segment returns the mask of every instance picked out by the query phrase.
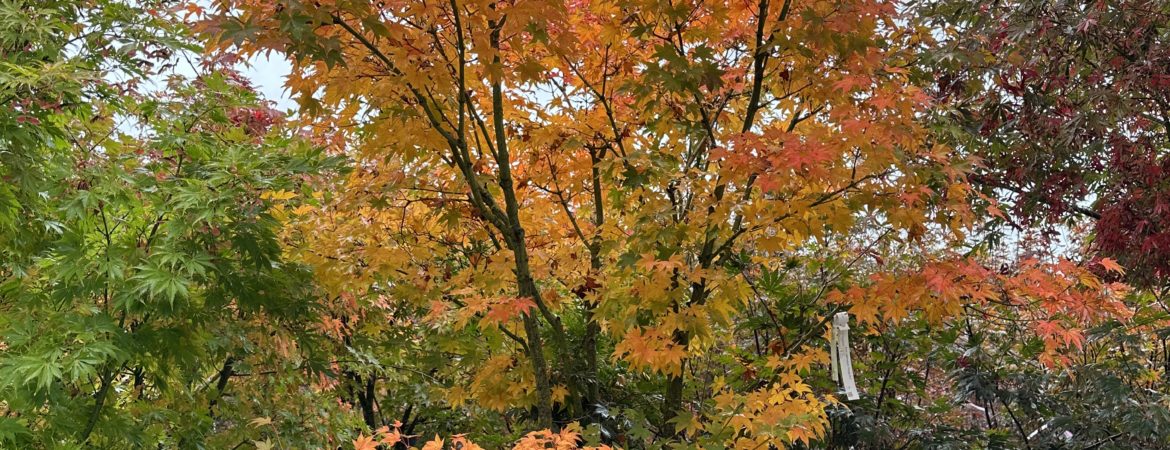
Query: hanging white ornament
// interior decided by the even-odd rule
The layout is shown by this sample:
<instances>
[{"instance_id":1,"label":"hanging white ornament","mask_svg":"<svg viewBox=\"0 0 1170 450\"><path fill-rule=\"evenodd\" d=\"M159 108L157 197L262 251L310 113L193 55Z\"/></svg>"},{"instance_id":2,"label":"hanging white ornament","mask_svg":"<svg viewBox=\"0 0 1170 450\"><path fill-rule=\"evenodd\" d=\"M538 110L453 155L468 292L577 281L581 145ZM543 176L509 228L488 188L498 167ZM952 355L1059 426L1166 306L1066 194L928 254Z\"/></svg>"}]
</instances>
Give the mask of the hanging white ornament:
<instances>
[{"instance_id":1,"label":"hanging white ornament","mask_svg":"<svg viewBox=\"0 0 1170 450\"><path fill-rule=\"evenodd\" d=\"M848 400L859 400L859 395L854 378L849 340L849 316L847 312L839 312L834 315L830 332L831 367L833 380L840 383Z\"/></svg>"}]
</instances>

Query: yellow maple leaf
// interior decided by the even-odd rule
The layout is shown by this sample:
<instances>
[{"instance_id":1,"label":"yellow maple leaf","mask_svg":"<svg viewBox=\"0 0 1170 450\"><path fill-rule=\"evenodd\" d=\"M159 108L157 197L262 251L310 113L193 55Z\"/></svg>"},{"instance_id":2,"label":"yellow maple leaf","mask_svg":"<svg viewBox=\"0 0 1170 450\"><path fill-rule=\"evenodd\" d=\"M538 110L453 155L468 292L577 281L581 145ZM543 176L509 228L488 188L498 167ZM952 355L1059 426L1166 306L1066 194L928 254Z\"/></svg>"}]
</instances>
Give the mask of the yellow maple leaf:
<instances>
[{"instance_id":1,"label":"yellow maple leaf","mask_svg":"<svg viewBox=\"0 0 1170 450\"><path fill-rule=\"evenodd\" d=\"M278 201L282 201L291 199L297 196L297 194L293 192L287 191L283 189L276 191L267 191L261 194L261 198L271 200Z\"/></svg>"},{"instance_id":2,"label":"yellow maple leaf","mask_svg":"<svg viewBox=\"0 0 1170 450\"><path fill-rule=\"evenodd\" d=\"M557 385L551 388L552 398L553 402L559 404L563 404L569 393L568 389L562 385Z\"/></svg>"}]
</instances>

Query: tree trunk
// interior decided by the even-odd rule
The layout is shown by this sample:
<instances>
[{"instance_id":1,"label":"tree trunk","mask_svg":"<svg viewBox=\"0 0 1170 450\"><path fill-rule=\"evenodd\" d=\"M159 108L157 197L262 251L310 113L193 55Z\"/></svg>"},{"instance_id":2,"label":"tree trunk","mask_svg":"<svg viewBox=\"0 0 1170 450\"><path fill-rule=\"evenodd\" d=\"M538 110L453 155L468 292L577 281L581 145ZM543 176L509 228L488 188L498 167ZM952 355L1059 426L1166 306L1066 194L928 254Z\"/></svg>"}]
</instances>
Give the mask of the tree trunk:
<instances>
[{"instance_id":1,"label":"tree trunk","mask_svg":"<svg viewBox=\"0 0 1170 450\"><path fill-rule=\"evenodd\" d=\"M678 375L669 376L664 396L664 401L662 407L662 413L661 436L668 439L676 437L680 430L676 429L675 424L670 421L679 416L683 409L683 394L685 383L686 360L684 359L680 367ZM675 343L681 345L687 345L689 338L685 332L679 331L675 331L673 338Z\"/></svg>"}]
</instances>

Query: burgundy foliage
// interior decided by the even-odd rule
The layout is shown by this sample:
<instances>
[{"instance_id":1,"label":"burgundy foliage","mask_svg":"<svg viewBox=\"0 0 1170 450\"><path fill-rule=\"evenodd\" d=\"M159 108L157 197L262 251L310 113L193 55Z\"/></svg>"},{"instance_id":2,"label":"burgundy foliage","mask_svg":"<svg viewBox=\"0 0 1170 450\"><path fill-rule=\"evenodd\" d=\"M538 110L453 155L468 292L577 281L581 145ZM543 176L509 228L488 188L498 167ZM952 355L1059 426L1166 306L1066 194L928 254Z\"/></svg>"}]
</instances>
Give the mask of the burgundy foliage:
<instances>
[{"instance_id":1,"label":"burgundy foliage","mask_svg":"<svg viewBox=\"0 0 1170 450\"><path fill-rule=\"evenodd\" d=\"M1095 221L1094 248L1129 267L1133 282L1156 283L1170 274L1170 187L1165 176L1170 168L1170 14L1170 2L1153 0L1103 0L1056 2L1037 0L1022 0L996 3L940 2L933 5L938 15L966 15L962 30L937 57L944 69L937 76L937 98L951 108L949 120L967 130L959 146L984 155L984 167L973 179L987 189L1014 195L1013 214L1022 221L1057 223L1081 218Z\"/></svg>"}]
</instances>

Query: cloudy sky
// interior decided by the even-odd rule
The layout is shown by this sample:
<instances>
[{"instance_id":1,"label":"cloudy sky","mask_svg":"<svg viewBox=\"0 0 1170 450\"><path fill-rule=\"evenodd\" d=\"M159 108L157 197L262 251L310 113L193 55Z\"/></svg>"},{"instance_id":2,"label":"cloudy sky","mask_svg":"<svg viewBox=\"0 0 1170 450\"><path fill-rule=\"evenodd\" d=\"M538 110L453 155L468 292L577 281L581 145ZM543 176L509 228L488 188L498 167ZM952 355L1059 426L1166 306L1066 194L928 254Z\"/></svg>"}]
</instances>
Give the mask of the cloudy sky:
<instances>
[{"instance_id":1,"label":"cloudy sky","mask_svg":"<svg viewBox=\"0 0 1170 450\"><path fill-rule=\"evenodd\" d=\"M288 110L294 108L295 104L291 99L283 84L291 68L289 62L278 55L272 55L271 59L260 54L250 59L248 67L242 68L245 76L254 83L258 90L268 99L276 102L280 110Z\"/></svg>"}]
</instances>

